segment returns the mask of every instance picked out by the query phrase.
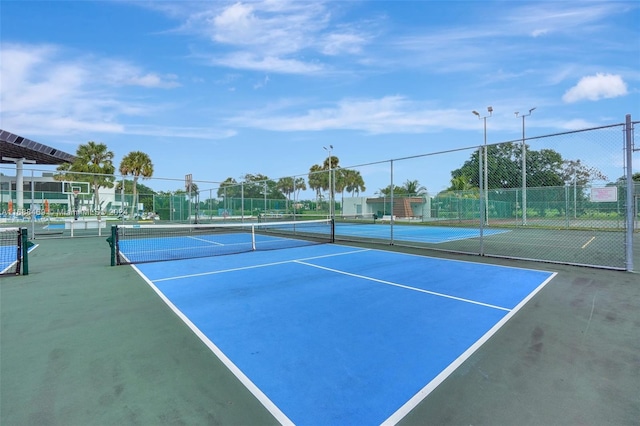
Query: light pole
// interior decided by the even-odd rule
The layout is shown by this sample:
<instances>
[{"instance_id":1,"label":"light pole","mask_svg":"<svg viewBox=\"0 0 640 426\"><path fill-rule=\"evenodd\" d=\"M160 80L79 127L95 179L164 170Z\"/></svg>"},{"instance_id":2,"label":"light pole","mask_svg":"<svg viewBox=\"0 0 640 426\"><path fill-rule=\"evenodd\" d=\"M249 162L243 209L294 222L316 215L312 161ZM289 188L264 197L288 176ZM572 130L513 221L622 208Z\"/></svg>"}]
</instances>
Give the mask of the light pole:
<instances>
[{"instance_id":1,"label":"light pole","mask_svg":"<svg viewBox=\"0 0 640 426\"><path fill-rule=\"evenodd\" d=\"M485 116L480 116L480 114L475 110L471 112L484 122L484 166L483 164L484 172L484 179L485 217L485 225L488 225L488 175L487 152L487 131L486 122L487 118L492 116L493 109L492 106L488 106L487 110L489 114Z\"/></svg>"},{"instance_id":2,"label":"light pole","mask_svg":"<svg viewBox=\"0 0 640 426\"><path fill-rule=\"evenodd\" d=\"M329 180L329 212L330 218L333 218L333 197L332 174L332 154L333 146L329 144L329 148L325 147L323 147L328 153L329 157L328 158Z\"/></svg>"},{"instance_id":3,"label":"light pole","mask_svg":"<svg viewBox=\"0 0 640 426\"><path fill-rule=\"evenodd\" d=\"M537 107L532 107L527 114L520 115L522 118L522 225L525 226L527 225L527 201L526 162L526 151L525 134L525 117L530 116ZM515 112L517 118L520 112Z\"/></svg>"}]
</instances>

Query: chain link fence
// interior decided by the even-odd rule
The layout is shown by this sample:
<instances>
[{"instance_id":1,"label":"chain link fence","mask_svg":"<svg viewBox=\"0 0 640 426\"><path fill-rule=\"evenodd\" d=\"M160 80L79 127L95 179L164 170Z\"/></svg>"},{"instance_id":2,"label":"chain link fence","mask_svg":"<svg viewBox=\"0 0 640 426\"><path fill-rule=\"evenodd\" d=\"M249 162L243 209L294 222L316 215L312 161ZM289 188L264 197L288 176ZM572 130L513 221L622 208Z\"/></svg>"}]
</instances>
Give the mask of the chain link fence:
<instances>
[{"instance_id":1,"label":"chain link fence","mask_svg":"<svg viewBox=\"0 0 640 426\"><path fill-rule=\"evenodd\" d=\"M629 240L638 229L640 182L631 182L631 198L627 194L627 168L626 151L632 149L632 142L625 139L625 124L492 144L472 148L400 159L355 167L363 175L387 174L390 187L395 188L416 178L423 182L429 182L430 170L450 170L450 187L418 197L381 193L375 197L358 200L359 206L368 205L367 211L388 218L391 225L384 236L378 233L367 235L336 235L340 239L349 241L368 240L390 244L483 255L620 269L629 269L631 264ZM405 227L419 222L421 229L406 234ZM421 228L431 227L431 232L423 233ZM627 210L628 202L633 207Z\"/></svg>"},{"instance_id":2,"label":"chain link fence","mask_svg":"<svg viewBox=\"0 0 640 426\"><path fill-rule=\"evenodd\" d=\"M24 171L23 191L18 191L14 167L3 166L0 172L0 221L8 226L27 225L33 238L101 235L111 223L174 223L295 220L335 217L337 241L395 245L474 254L630 270L633 232L638 230L640 203L640 183L632 181L629 192L627 187L637 123L628 123L432 153L352 166L342 166L331 153L323 164L312 166L308 172L295 176L271 179L258 175L241 182L230 180L223 182L171 179L139 179L134 187L132 176L101 176L47 172L35 177L35 168ZM178 188L172 191L153 191L160 185ZM382 182L378 188L367 187L367 182ZM440 188L433 188L434 182L447 182Z\"/></svg>"}]
</instances>

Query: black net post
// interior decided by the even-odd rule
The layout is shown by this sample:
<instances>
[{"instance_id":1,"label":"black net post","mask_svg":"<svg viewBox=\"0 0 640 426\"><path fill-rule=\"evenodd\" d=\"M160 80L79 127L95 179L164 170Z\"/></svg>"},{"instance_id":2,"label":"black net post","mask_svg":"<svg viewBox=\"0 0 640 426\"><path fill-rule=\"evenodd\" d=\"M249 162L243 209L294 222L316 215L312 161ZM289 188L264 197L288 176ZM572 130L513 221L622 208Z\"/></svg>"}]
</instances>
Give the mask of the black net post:
<instances>
[{"instance_id":1,"label":"black net post","mask_svg":"<svg viewBox=\"0 0 640 426\"><path fill-rule=\"evenodd\" d=\"M331 218L330 223L330 241L331 243L335 243L335 218Z\"/></svg>"},{"instance_id":2,"label":"black net post","mask_svg":"<svg viewBox=\"0 0 640 426\"><path fill-rule=\"evenodd\" d=\"M110 266L116 266L116 261L117 253L116 249L117 231L117 225L112 225L111 230L111 235L106 240L111 248L110 253Z\"/></svg>"},{"instance_id":3,"label":"black net post","mask_svg":"<svg viewBox=\"0 0 640 426\"><path fill-rule=\"evenodd\" d=\"M20 228L20 245L22 253L22 275L29 275L28 249L31 245L28 240L28 232L27 228Z\"/></svg>"}]
</instances>

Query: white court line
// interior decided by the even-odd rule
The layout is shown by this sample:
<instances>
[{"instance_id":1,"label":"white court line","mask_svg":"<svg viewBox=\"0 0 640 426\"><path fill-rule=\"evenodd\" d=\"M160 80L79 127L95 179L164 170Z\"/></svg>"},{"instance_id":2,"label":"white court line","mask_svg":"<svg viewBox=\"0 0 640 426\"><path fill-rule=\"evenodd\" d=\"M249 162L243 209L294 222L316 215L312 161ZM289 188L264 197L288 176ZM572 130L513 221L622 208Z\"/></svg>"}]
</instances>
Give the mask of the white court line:
<instances>
[{"instance_id":1,"label":"white court line","mask_svg":"<svg viewBox=\"0 0 640 426\"><path fill-rule=\"evenodd\" d=\"M593 240L595 240L596 237L594 235L590 240L585 243L581 248L583 249L587 247Z\"/></svg>"},{"instance_id":2,"label":"white court line","mask_svg":"<svg viewBox=\"0 0 640 426\"><path fill-rule=\"evenodd\" d=\"M193 239L199 241L205 242L209 244L217 245L221 246L225 245L225 244L214 241L213 241L198 237L188 236L188 238Z\"/></svg>"},{"instance_id":3,"label":"white court line","mask_svg":"<svg viewBox=\"0 0 640 426\"><path fill-rule=\"evenodd\" d=\"M492 336L544 287L549 282L558 274L553 272L553 274L542 283L531 293L525 298L512 310L499 321L485 334L423 388L386 420L381 424L385 426L395 425L410 412L434 390Z\"/></svg>"},{"instance_id":4,"label":"white court line","mask_svg":"<svg viewBox=\"0 0 640 426\"><path fill-rule=\"evenodd\" d=\"M316 268L325 270L349 276L363 279L397 287L433 295L482 306L505 311L510 312L510 309L498 306L472 300L449 295L445 294L422 289L392 282L347 272L304 262L300 260L296 260L295 262Z\"/></svg>"},{"instance_id":5,"label":"white court line","mask_svg":"<svg viewBox=\"0 0 640 426\"><path fill-rule=\"evenodd\" d=\"M371 249L361 249L347 252L330 254L299 259L292 259L276 262L254 265L228 269L213 271L177 276L155 279L152 281L159 282L189 278L231 272L235 271L246 270L290 263L301 261L319 259L321 258L332 257L369 251Z\"/></svg>"},{"instance_id":6,"label":"white court line","mask_svg":"<svg viewBox=\"0 0 640 426\"><path fill-rule=\"evenodd\" d=\"M153 282L146 277L135 265L131 265L136 271L158 295L167 305L200 339L224 364L238 379L282 425L295 425L266 395L265 395L222 351L184 314L155 286Z\"/></svg>"}]
</instances>

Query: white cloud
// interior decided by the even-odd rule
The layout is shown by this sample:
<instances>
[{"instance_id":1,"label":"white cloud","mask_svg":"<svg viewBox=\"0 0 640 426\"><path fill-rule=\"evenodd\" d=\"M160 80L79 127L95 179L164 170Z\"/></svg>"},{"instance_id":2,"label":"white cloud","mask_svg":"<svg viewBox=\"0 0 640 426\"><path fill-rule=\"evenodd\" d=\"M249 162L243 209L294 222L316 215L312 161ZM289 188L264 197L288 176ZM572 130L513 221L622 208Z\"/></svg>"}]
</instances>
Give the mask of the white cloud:
<instances>
[{"instance_id":1,"label":"white cloud","mask_svg":"<svg viewBox=\"0 0 640 426\"><path fill-rule=\"evenodd\" d=\"M214 27L214 32L213 36L216 41L224 43L241 44L251 43L254 39L261 31L259 27L260 22L256 19L251 6L239 3L237 3L225 9L221 13L214 17L212 23Z\"/></svg>"},{"instance_id":2,"label":"white cloud","mask_svg":"<svg viewBox=\"0 0 640 426\"><path fill-rule=\"evenodd\" d=\"M568 130L573 130L591 128L596 126L596 124L583 119L574 119L566 121L559 121L554 124L555 127Z\"/></svg>"},{"instance_id":3,"label":"white cloud","mask_svg":"<svg viewBox=\"0 0 640 426\"><path fill-rule=\"evenodd\" d=\"M150 115L160 107L156 104L149 104L131 100L130 90L123 92L122 87L164 88L177 86L177 77L173 75L161 76L152 72L145 72L135 65L122 61L99 57L77 55L73 56L63 49L52 45L5 44L1 46L3 59L0 64L0 71L3 81L0 87L0 109L3 129L39 134L70 134L82 132L121 133L125 131L124 119Z\"/></svg>"},{"instance_id":4,"label":"white cloud","mask_svg":"<svg viewBox=\"0 0 640 426\"><path fill-rule=\"evenodd\" d=\"M538 37L545 35L549 33L549 30L547 29L536 29L531 32L531 36L535 38Z\"/></svg>"},{"instance_id":5,"label":"white cloud","mask_svg":"<svg viewBox=\"0 0 640 426\"><path fill-rule=\"evenodd\" d=\"M186 16L180 30L204 35L214 43L215 53L207 55L211 64L233 68L275 73L298 74L313 74L330 69L323 61L341 56L349 58L360 53L372 36L365 30L359 30L357 23L349 24L339 23L324 2L276 1L260 1L228 3L214 2L206 3L206 11L197 4Z\"/></svg>"},{"instance_id":6,"label":"white cloud","mask_svg":"<svg viewBox=\"0 0 640 426\"><path fill-rule=\"evenodd\" d=\"M228 120L233 124L246 127L257 128L274 131L312 131L335 130L351 130L362 131L373 134L400 133L417 133L433 130L440 130L444 128L459 128L461 112L456 110L434 110L425 108L422 104L407 99L401 96L387 96L376 99L345 99L330 107L311 109L299 114L288 114L279 110L287 105L281 105L274 110L248 112L242 116ZM465 110L464 115L469 115Z\"/></svg>"},{"instance_id":7,"label":"white cloud","mask_svg":"<svg viewBox=\"0 0 640 426\"><path fill-rule=\"evenodd\" d=\"M286 74L311 74L319 72L323 70L323 66L319 64L309 63L293 59L288 59L275 56L266 56L256 55L249 52L238 52L224 56L212 59L212 63L238 69L244 69Z\"/></svg>"},{"instance_id":8,"label":"white cloud","mask_svg":"<svg viewBox=\"0 0 640 426\"><path fill-rule=\"evenodd\" d=\"M272 2L254 2L249 4L236 3L225 8L212 19L207 19L205 30L211 31L213 40L217 42L250 50L256 53L263 52L268 56L293 54L314 44L314 35L328 24L322 3L291 3L283 2L279 5Z\"/></svg>"},{"instance_id":9,"label":"white cloud","mask_svg":"<svg viewBox=\"0 0 640 426\"><path fill-rule=\"evenodd\" d=\"M324 44L322 47L322 53L329 55L337 55L345 53L350 54L356 54L361 52L363 43L365 45L365 39L361 34L345 33L334 33L328 35L325 39Z\"/></svg>"},{"instance_id":10,"label":"white cloud","mask_svg":"<svg viewBox=\"0 0 640 426\"><path fill-rule=\"evenodd\" d=\"M507 16L507 22L515 33L527 33L533 37L558 33L590 32L601 23L602 19L621 12L620 7L614 3L606 2L579 3L563 2L540 2L533 5L526 5L517 8Z\"/></svg>"},{"instance_id":11,"label":"white cloud","mask_svg":"<svg viewBox=\"0 0 640 426\"><path fill-rule=\"evenodd\" d=\"M567 103L572 103L584 100L588 100L595 101L606 98L613 98L623 96L627 94L627 86L620 75L607 74L597 73L596 75L583 77L576 85L568 90L562 97L563 101Z\"/></svg>"}]
</instances>

